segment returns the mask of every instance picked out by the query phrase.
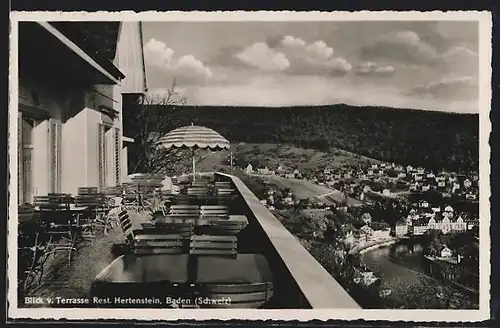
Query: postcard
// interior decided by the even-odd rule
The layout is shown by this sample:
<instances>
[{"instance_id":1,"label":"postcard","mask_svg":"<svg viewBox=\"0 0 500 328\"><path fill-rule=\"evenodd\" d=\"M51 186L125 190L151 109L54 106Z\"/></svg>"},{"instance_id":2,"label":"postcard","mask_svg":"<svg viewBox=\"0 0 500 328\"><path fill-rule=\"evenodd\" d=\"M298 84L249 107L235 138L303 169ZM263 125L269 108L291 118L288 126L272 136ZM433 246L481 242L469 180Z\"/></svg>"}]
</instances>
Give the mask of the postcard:
<instances>
[{"instance_id":1,"label":"postcard","mask_svg":"<svg viewBox=\"0 0 500 328\"><path fill-rule=\"evenodd\" d=\"M23 319L64 319L171 320L186 319L313 320L478 321L490 318L490 189L491 13L471 11L425 12L270 12L11 12L10 46L8 285L9 318Z\"/></svg>"}]
</instances>

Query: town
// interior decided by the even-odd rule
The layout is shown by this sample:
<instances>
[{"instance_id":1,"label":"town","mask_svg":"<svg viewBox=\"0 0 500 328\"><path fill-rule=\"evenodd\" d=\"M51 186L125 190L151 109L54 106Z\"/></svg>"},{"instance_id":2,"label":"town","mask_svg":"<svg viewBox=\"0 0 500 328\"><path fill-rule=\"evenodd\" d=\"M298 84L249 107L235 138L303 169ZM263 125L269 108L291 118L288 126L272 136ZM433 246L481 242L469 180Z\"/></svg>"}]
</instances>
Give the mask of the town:
<instances>
[{"instance_id":1,"label":"town","mask_svg":"<svg viewBox=\"0 0 500 328\"><path fill-rule=\"evenodd\" d=\"M391 294L391 288L384 285L380 278L359 259L359 255L372 249L415 239L424 249L421 256L426 272L437 278L450 282L465 290L476 292L479 288L479 258L478 245L479 209L478 205L479 189L479 176L476 171L465 174L445 171L435 172L419 167L405 166L392 163L378 162L356 166L323 167L302 172L296 168L263 166L255 168L250 164L242 168L249 177L257 180L264 186L263 190L253 190L265 206L293 233L297 236L308 250L313 253L311 244L327 241L332 249L330 256L334 262L332 275L358 288L358 293L366 295L367 290L375 289L376 303ZM308 198L298 197L297 192L300 187L293 188L285 187L282 181L297 181L321 187L331 191ZM342 270L347 259L354 267L349 270ZM302 224L295 227L297 218L304 216ZM463 235L472 236L464 239ZM436 295L442 297L441 292Z\"/></svg>"}]
</instances>

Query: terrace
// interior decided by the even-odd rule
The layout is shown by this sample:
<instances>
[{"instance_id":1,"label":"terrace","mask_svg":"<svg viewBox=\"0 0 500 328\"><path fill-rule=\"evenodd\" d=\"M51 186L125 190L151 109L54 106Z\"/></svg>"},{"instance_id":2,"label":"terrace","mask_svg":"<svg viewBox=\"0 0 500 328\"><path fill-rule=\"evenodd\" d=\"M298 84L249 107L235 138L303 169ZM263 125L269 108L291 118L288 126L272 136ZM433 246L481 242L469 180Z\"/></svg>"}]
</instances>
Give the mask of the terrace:
<instances>
[{"instance_id":1,"label":"terrace","mask_svg":"<svg viewBox=\"0 0 500 328\"><path fill-rule=\"evenodd\" d=\"M257 198L238 177L220 173L200 175L195 181L179 182L182 192L178 195L162 195L161 205L156 206L145 197L141 199L123 195L126 211L121 212L118 226L112 224L112 215L107 215L110 219L103 224L108 231L88 245L74 246L77 250L70 264L58 264L66 268L56 284L46 273L42 278L44 287L25 294L30 296L49 295L80 297L96 296L104 300L108 297L147 297L152 298L204 296L218 297L227 296L233 300L232 305L217 304L217 307L254 307L270 309L288 308L307 309L330 308L361 308L340 285ZM219 242L224 241L224 246L207 243L214 235ZM188 223L189 229L181 225ZM93 304L102 307L106 304ZM128 304L120 306L134 307ZM126 243L127 239L135 241Z\"/></svg>"}]
</instances>

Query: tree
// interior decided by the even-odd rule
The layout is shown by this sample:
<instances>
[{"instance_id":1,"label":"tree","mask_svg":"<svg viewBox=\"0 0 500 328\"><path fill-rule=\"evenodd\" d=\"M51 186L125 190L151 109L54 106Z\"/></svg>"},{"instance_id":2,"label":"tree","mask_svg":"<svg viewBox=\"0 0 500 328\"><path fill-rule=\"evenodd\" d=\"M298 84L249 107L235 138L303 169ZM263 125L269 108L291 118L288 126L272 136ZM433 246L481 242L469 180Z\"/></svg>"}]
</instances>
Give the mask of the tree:
<instances>
[{"instance_id":1,"label":"tree","mask_svg":"<svg viewBox=\"0 0 500 328\"><path fill-rule=\"evenodd\" d=\"M129 109L132 113L124 116L124 125L128 135L134 139L134 143L129 148L130 154L129 171L135 173L156 173L160 172L164 169L167 162L166 160L170 152L167 150L157 149L156 143L164 133L166 133L176 127L176 121L172 119L176 106L183 106L186 102L186 98L177 91L177 82L174 80L163 96L145 96L138 98L134 104L130 104Z\"/></svg>"}]
</instances>

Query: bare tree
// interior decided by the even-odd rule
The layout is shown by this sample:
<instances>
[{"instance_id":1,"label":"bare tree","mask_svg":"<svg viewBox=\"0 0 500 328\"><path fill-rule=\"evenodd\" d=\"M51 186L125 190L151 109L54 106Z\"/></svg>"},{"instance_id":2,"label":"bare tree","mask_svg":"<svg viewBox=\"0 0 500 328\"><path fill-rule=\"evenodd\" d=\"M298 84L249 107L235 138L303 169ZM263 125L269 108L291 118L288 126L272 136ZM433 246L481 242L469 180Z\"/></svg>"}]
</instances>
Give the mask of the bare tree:
<instances>
[{"instance_id":1,"label":"bare tree","mask_svg":"<svg viewBox=\"0 0 500 328\"><path fill-rule=\"evenodd\" d=\"M179 109L175 106L183 106L186 102L186 98L178 92L177 83L174 79L164 95L148 96L141 96L130 108L133 112L131 115L127 115L127 132L134 140L133 144L130 148L130 164L129 171L135 173L157 173L163 170L169 153L167 150L157 149L156 145L161 136L177 126L178 123L173 117L174 112Z\"/></svg>"}]
</instances>

